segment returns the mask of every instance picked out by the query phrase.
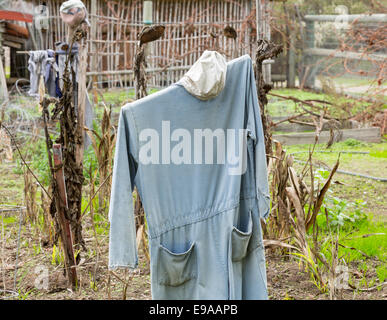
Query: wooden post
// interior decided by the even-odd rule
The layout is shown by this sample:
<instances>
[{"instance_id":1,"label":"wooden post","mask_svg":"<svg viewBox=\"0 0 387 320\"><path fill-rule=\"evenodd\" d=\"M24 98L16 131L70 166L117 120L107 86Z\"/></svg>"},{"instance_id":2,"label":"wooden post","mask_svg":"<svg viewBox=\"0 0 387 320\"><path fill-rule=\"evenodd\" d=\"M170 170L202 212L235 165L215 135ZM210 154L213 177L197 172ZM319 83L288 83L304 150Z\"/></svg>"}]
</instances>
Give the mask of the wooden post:
<instances>
[{"instance_id":1,"label":"wooden post","mask_svg":"<svg viewBox=\"0 0 387 320\"><path fill-rule=\"evenodd\" d=\"M91 0L91 9L90 22L91 26L90 31L90 40L92 40L92 38L97 37L97 0ZM90 71L95 72L97 72L98 66L97 68L98 60L98 53L97 46L96 42L92 41L90 41L91 47L91 52L94 52L95 54L91 56L90 60L91 64L90 67ZM99 81L97 75L93 75L92 77L93 99L94 104L96 105L98 101L98 95L97 90L98 86L97 81Z\"/></svg>"},{"instance_id":2,"label":"wooden post","mask_svg":"<svg viewBox=\"0 0 387 320\"><path fill-rule=\"evenodd\" d=\"M33 28L31 28L30 24L27 22L25 22L25 25L27 29L28 30L32 45L32 49L34 50L38 50L38 47L36 41L34 32Z\"/></svg>"},{"instance_id":3,"label":"wooden post","mask_svg":"<svg viewBox=\"0 0 387 320\"><path fill-rule=\"evenodd\" d=\"M264 39L270 42L271 38L271 32L269 20L269 12L271 12L271 5L269 0L256 0L256 22L257 42ZM272 83L271 74L271 64L275 61L271 59L270 60L263 62L263 70L262 68L264 83L270 84Z\"/></svg>"},{"instance_id":4,"label":"wooden post","mask_svg":"<svg viewBox=\"0 0 387 320\"><path fill-rule=\"evenodd\" d=\"M2 99L8 101L9 99L9 95L8 93L6 80L2 59L0 54L0 99Z\"/></svg>"},{"instance_id":5,"label":"wooden post","mask_svg":"<svg viewBox=\"0 0 387 320\"><path fill-rule=\"evenodd\" d=\"M4 49L5 64L4 65L5 76L6 78L10 78L11 74L11 61L10 63L11 57L11 52L10 47L5 46Z\"/></svg>"},{"instance_id":6,"label":"wooden post","mask_svg":"<svg viewBox=\"0 0 387 320\"><path fill-rule=\"evenodd\" d=\"M262 19L261 14L262 10L261 6L261 2L260 0L256 0L256 33L257 41L262 38L261 30L260 25L261 27L261 21Z\"/></svg>"},{"instance_id":7,"label":"wooden post","mask_svg":"<svg viewBox=\"0 0 387 320\"><path fill-rule=\"evenodd\" d=\"M295 34L294 30L291 30L290 33L289 37L288 56L288 60L287 81L287 87L290 88L294 88L295 86L295 75L296 71L295 62Z\"/></svg>"},{"instance_id":8,"label":"wooden post","mask_svg":"<svg viewBox=\"0 0 387 320\"><path fill-rule=\"evenodd\" d=\"M267 0L265 0L264 7L264 17L263 21L264 25L264 37L269 41L271 41L271 31L269 19L272 7L271 2ZM271 75L272 65L270 64L274 63L274 61L273 59L270 59L266 61L263 66L265 81L268 84L272 84L272 79Z\"/></svg>"},{"instance_id":9,"label":"wooden post","mask_svg":"<svg viewBox=\"0 0 387 320\"><path fill-rule=\"evenodd\" d=\"M57 168L55 171L55 178L61 203L56 198L56 206L58 215L58 219L60 223L61 229L61 236L64 249L66 267L66 271L68 274L69 282L75 289L77 285L77 276L75 258L73 248L73 242L71 230L69 222L65 215L64 208L67 209L68 207L67 202L67 198L64 173L62 165L62 152L60 144L53 144L53 155L55 168Z\"/></svg>"},{"instance_id":10,"label":"wooden post","mask_svg":"<svg viewBox=\"0 0 387 320\"><path fill-rule=\"evenodd\" d=\"M306 54L304 55L305 67L304 75L305 79L305 87L309 88L313 88L315 84L315 66L313 66L314 60L312 55ZM306 23L306 49L314 48L315 44L315 25L314 21L307 20ZM299 80L302 81L302 79Z\"/></svg>"},{"instance_id":11,"label":"wooden post","mask_svg":"<svg viewBox=\"0 0 387 320\"><path fill-rule=\"evenodd\" d=\"M78 104L77 109L78 113L77 126L78 136L81 140L81 143L77 144L76 159L77 164L79 165L83 162L84 146L84 124L85 106L87 90L86 85L86 74L87 64L88 48L86 39L81 39L79 44L78 55L79 59L78 72Z\"/></svg>"}]
</instances>

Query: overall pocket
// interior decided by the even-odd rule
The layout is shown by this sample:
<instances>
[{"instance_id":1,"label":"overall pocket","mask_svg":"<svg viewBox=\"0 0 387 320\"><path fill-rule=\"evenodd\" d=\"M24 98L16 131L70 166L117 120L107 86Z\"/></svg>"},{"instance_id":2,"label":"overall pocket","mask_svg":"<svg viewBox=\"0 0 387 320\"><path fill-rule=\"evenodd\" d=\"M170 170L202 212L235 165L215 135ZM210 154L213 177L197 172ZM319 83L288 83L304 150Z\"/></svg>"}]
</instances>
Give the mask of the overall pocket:
<instances>
[{"instance_id":1,"label":"overall pocket","mask_svg":"<svg viewBox=\"0 0 387 320\"><path fill-rule=\"evenodd\" d=\"M180 253L175 253L160 244L159 249L159 256L157 269L158 277L158 283L162 285L169 286L179 286L183 284L192 279L197 277L196 255L196 251L194 249L195 243L193 243L187 251Z\"/></svg>"},{"instance_id":2,"label":"overall pocket","mask_svg":"<svg viewBox=\"0 0 387 320\"><path fill-rule=\"evenodd\" d=\"M240 261L246 257L249 244L252 235L253 225L251 214L251 211L249 211L249 217L246 226L238 228L234 226L232 230L231 238L232 246L232 261L235 262Z\"/></svg>"}]
</instances>

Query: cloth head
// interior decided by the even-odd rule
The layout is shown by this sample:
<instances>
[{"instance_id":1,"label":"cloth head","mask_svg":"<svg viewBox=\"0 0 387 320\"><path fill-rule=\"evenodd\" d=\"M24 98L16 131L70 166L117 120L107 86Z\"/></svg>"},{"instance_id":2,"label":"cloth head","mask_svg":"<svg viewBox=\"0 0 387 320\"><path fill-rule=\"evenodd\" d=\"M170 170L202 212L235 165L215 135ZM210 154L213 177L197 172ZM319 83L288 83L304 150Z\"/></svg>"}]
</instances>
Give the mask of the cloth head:
<instances>
[{"instance_id":1,"label":"cloth head","mask_svg":"<svg viewBox=\"0 0 387 320\"><path fill-rule=\"evenodd\" d=\"M219 53L215 51L210 51L206 50L202 55L192 66L179 82L191 94L201 100L207 100L216 97L223 89L225 85L227 69L226 59Z\"/></svg>"},{"instance_id":2,"label":"cloth head","mask_svg":"<svg viewBox=\"0 0 387 320\"><path fill-rule=\"evenodd\" d=\"M63 2L60 8L60 15L62 19L65 23L71 27L74 27L80 24L80 23L84 21L90 26L90 24L87 18L88 14L87 10L83 2L79 0L70 0Z\"/></svg>"}]
</instances>

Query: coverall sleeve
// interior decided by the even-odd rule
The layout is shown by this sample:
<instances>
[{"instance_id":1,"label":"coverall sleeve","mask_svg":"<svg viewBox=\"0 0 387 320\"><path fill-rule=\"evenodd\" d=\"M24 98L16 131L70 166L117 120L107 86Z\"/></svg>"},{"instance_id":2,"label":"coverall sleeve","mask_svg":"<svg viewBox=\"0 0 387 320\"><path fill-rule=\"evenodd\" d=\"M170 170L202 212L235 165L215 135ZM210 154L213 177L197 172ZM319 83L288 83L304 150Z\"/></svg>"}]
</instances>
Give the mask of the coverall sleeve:
<instances>
[{"instance_id":1,"label":"coverall sleeve","mask_svg":"<svg viewBox=\"0 0 387 320\"><path fill-rule=\"evenodd\" d=\"M120 112L115 152L110 202L109 213L110 228L109 241L109 269L124 268L136 268L138 264L138 256L136 242L136 234L133 199L132 194L134 186L134 179L136 172L137 164L133 155L134 144L133 139L136 135L129 130L131 118L130 112L127 108L123 107Z\"/></svg>"},{"instance_id":2,"label":"coverall sleeve","mask_svg":"<svg viewBox=\"0 0 387 320\"><path fill-rule=\"evenodd\" d=\"M249 113L248 121L248 125L251 135L254 140L254 153L255 171L256 193L260 215L263 219L267 219L270 212L270 199L268 177L265 146L263 128L262 124L260 108L258 100L257 90L255 81L254 72L251 59L250 59L247 83L247 101Z\"/></svg>"}]
</instances>

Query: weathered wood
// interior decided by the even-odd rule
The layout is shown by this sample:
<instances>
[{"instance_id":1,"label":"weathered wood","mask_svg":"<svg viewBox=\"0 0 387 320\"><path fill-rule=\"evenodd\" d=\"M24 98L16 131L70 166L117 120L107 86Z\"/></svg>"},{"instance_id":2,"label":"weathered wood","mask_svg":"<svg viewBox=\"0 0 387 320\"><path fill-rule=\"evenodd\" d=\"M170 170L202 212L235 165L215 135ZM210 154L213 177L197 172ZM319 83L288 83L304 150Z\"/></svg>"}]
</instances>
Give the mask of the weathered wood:
<instances>
[{"instance_id":1,"label":"weathered wood","mask_svg":"<svg viewBox=\"0 0 387 320\"><path fill-rule=\"evenodd\" d=\"M0 99L7 100L9 99L9 95L7 87L6 78L4 70L2 60L0 55Z\"/></svg>"},{"instance_id":2,"label":"weathered wood","mask_svg":"<svg viewBox=\"0 0 387 320\"><path fill-rule=\"evenodd\" d=\"M314 126L310 126L296 123L283 122L275 126L274 130L276 131L287 132L303 132L314 129ZM274 117L270 119L274 122L276 122L281 121L289 117Z\"/></svg>"},{"instance_id":3,"label":"weathered wood","mask_svg":"<svg viewBox=\"0 0 387 320\"><path fill-rule=\"evenodd\" d=\"M73 241L72 234L69 222L65 215L64 209L68 209L65 181L62 158L62 152L60 144L53 144L53 152L54 164L56 169L55 174L56 183L61 202L60 204L57 198L56 205L58 218L61 228L61 234L62 242L64 249L65 258L66 266L66 272L68 273L69 277L70 284L75 288L77 285L77 278L76 265L74 253L73 248Z\"/></svg>"},{"instance_id":4,"label":"weathered wood","mask_svg":"<svg viewBox=\"0 0 387 320\"><path fill-rule=\"evenodd\" d=\"M300 87L303 88L304 86L308 88L314 88L315 84L315 74L316 66L314 66L314 59L313 55L305 53L307 50L314 48L315 44L315 21L306 21L305 32L306 32L305 39L305 47L303 53L303 63L305 67L303 71L303 79L300 79L301 83Z\"/></svg>"},{"instance_id":5,"label":"weathered wood","mask_svg":"<svg viewBox=\"0 0 387 320\"><path fill-rule=\"evenodd\" d=\"M306 55L317 56L326 56L334 58L340 58L358 60L367 60L382 61L386 61L387 59L387 55L381 54L370 54L372 53L367 54L363 53L346 51L342 51L333 49L315 48L310 48L303 51Z\"/></svg>"},{"instance_id":6,"label":"weathered wood","mask_svg":"<svg viewBox=\"0 0 387 320\"><path fill-rule=\"evenodd\" d=\"M77 128L78 136L81 141L77 144L76 157L76 161L78 165L82 165L84 150L84 124L85 106L87 90L86 87L86 75L88 52L88 47L87 42L83 39L81 39L79 44L78 55L79 59L78 70L78 91L77 122Z\"/></svg>"},{"instance_id":7,"label":"weathered wood","mask_svg":"<svg viewBox=\"0 0 387 320\"><path fill-rule=\"evenodd\" d=\"M11 47L16 49L20 49L22 48L22 44L21 44L17 42L9 41L4 39L3 41L3 45Z\"/></svg>"},{"instance_id":8,"label":"weathered wood","mask_svg":"<svg viewBox=\"0 0 387 320\"><path fill-rule=\"evenodd\" d=\"M14 42L20 45L21 44L25 44L26 40L20 37L15 36L7 34L4 34L3 36L3 40L5 41L9 41Z\"/></svg>"},{"instance_id":9,"label":"weathered wood","mask_svg":"<svg viewBox=\"0 0 387 320\"><path fill-rule=\"evenodd\" d=\"M30 23L25 22L26 28L27 28L31 39L32 47L33 50L38 50L37 44L36 41L35 36L31 27L29 24Z\"/></svg>"},{"instance_id":10,"label":"weathered wood","mask_svg":"<svg viewBox=\"0 0 387 320\"><path fill-rule=\"evenodd\" d=\"M157 72L161 72L166 70L175 71L185 71L189 70L190 66L174 66L176 67L160 68L147 68L144 70L148 73ZM89 72L85 73L89 76L98 75L105 75L124 74L132 74L135 72L132 70L118 70L114 71L109 71L93 72Z\"/></svg>"},{"instance_id":11,"label":"weathered wood","mask_svg":"<svg viewBox=\"0 0 387 320\"><path fill-rule=\"evenodd\" d=\"M348 129L340 130L340 134L336 136L336 141L343 141L351 138L354 139L367 142L380 142L381 138L381 131L379 127L372 127L370 128L352 129ZM316 133L312 132L292 134L285 134L273 135L273 139L278 140L282 144L286 145L305 144L313 144L315 139L315 134ZM319 143L325 143L329 141L330 137L330 132L326 131L321 131L319 138Z\"/></svg>"},{"instance_id":12,"label":"weathered wood","mask_svg":"<svg viewBox=\"0 0 387 320\"><path fill-rule=\"evenodd\" d=\"M152 69L148 83L150 87L167 86L179 80L184 73L200 56L205 49L222 50L229 60L238 55L249 54L254 60L257 46L252 35L252 28L254 24L254 8L251 0L232 1L228 0L176 0L172 1L158 0L153 0L153 21L158 24L166 25L165 37L153 46L152 60L148 61L148 68ZM134 0L120 0L109 2L98 0L89 0L84 2L88 10L92 30L87 38L92 50L98 55L90 55L90 68L87 77L99 86L112 87L117 84L129 87L134 87L134 77L129 71L133 70L133 63L137 41L137 35L143 26L142 1ZM65 26L58 16L60 1L49 0L49 6L50 32L47 33L49 39L48 43L54 43L58 41L64 41L66 36ZM265 4L269 0L260 0L258 10L261 16L259 28L266 39L270 36L268 19L270 12L269 4ZM225 38L222 31L226 25L231 25L237 32L238 36L237 41ZM263 73L270 69L269 62L264 62ZM171 69L167 67L185 67L185 69ZM270 83L270 77L265 74L264 79ZM210 33L217 34L216 38L211 37ZM35 4L39 4L39 0L34 0ZM46 49L39 46L37 49ZM189 49L187 53L187 44Z\"/></svg>"},{"instance_id":13,"label":"weathered wood","mask_svg":"<svg viewBox=\"0 0 387 320\"><path fill-rule=\"evenodd\" d=\"M9 79L11 74L11 51L10 47L4 47L4 58L5 56L4 70L6 79Z\"/></svg>"},{"instance_id":14,"label":"weathered wood","mask_svg":"<svg viewBox=\"0 0 387 320\"><path fill-rule=\"evenodd\" d=\"M345 21L350 22L387 22L387 14L356 14L352 15L345 15ZM339 15L307 15L303 17L305 21L331 22L336 22L338 18L342 17Z\"/></svg>"},{"instance_id":15,"label":"weathered wood","mask_svg":"<svg viewBox=\"0 0 387 320\"><path fill-rule=\"evenodd\" d=\"M295 54L296 37L294 30L290 31L289 41L287 61L288 65L287 72L287 88L291 88L295 87L296 71L296 52Z\"/></svg>"}]
</instances>

